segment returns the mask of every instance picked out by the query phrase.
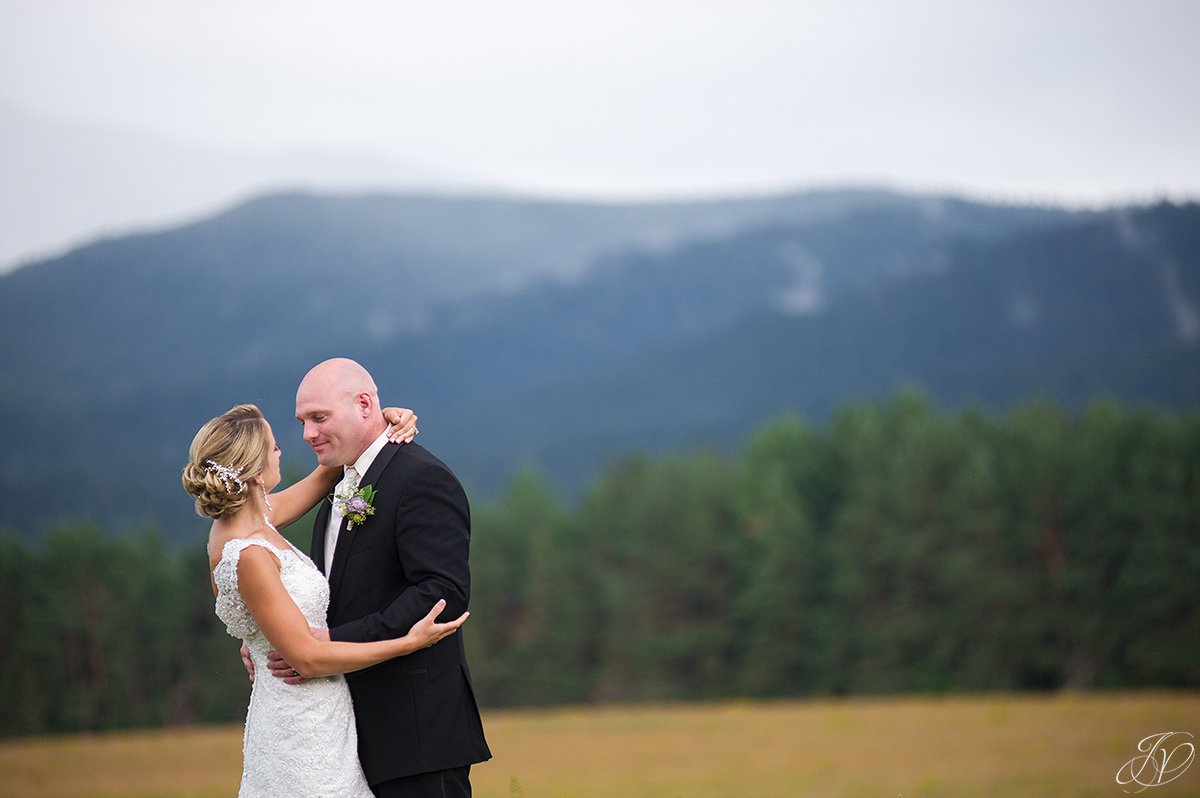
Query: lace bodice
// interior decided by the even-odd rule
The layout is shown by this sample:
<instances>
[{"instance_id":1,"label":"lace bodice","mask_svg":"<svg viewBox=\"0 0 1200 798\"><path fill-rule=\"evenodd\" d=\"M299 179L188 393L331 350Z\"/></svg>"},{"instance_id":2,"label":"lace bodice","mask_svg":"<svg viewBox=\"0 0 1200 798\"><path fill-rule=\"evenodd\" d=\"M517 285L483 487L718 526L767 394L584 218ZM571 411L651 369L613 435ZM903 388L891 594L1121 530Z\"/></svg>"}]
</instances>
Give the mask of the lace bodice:
<instances>
[{"instance_id":1,"label":"lace bodice","mask_svg":"<svg viewBox=\"0 0 1200 798\"><path fill-rule=\"evenodd\" d=\"M213 571L214 581L218 589L215 611L219 619L223 621L230 635L244 640L253 648L260 643L264 654L270 647L246 606L238 589L237 568L241 552L250 545L258 545L269 550L279 559L281 567L280 577L290 596L312 627L325 628L329 594L329 585L309 558L293 548L281 549L260 538L241 538L228 541L223 548L222 557Z\"/></svg>"},{"instance_id":2,"label":"lace bodice","mask_svg":"<svg viewBox=\"0 0 1200 798\"><path fill-rule=\"evenodd\" d=\"M310 679L299 685L289 685L269 673L265 657L272 646L255 622L239 591L237 569L241 553L252 544L264 547L279 559L281 582L311 627L325 628L329 593L328 583L309 558L292 547L281 549L261 538L232 539L223 546L221 558L212 573L218 591L214 610L231 635L247 642L256 671L246 721L243 749L244 763L239 798L275 798L286 795L337 798L373 798L359 765L352 702L343 676Z\"/></svg>"}]
</instances>

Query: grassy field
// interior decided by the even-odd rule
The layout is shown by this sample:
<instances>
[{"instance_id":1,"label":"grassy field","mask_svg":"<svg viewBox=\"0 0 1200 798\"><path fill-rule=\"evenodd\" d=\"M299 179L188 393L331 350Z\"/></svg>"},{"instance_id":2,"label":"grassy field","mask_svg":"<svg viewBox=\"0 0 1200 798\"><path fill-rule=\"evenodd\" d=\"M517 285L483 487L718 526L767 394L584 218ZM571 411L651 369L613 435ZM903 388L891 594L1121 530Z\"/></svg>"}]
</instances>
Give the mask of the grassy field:
<instances>
[{"instance_id":1,"label":"grassy field","mask_svg":"<svg viewBox=\"0 0 1200 798\"><path fill-rule=\"evenodd\" d=\"M1183 730L1200 738L1200 692L891 698L494 712L484 718L495 759L472 770L477 798L675 798L841 796L892 798L995 796L1049 797L1122 796L1139 788L1136 784L1121 787L1114 778L1123 764L1137 755L1138 741L1154 733ZM234 796L240 771L240 726L30 739L0 742L0 796L31 798L169 798ZM1172 783L1144 790L1146 796L1200 796L1200 763L1196 763Z\"/></svg>"}]
</instances>

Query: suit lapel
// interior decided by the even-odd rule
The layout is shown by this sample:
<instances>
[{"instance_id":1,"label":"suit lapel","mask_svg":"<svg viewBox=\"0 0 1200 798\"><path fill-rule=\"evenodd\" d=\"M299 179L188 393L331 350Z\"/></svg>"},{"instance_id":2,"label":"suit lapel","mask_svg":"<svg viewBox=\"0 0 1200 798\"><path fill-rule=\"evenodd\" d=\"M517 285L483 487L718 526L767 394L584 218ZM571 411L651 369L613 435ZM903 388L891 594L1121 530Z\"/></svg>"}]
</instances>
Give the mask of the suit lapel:
<instances>
[{"instance_id":1,"label":"suit lapel","mask_svg":"<svg viewBox=\"0 0 1200 798\"><path fill-rule=\"evenodd\" d=\"M331 596L330 601L330 612L331 616L336 603L347 561L349 552L358 536L359 528L347 531L347 522L344 517L341 522L333 559L333 567L330 579ZM387 444L380 451L367 471L359 481L360 486L374 485L401 446L394 444ZM374 515L365 520L364 526L377 520ZM323 515L328 526L328 512ZM322 533L322 545L324 540L324 533Z\"/></svg>"}]
</instances>

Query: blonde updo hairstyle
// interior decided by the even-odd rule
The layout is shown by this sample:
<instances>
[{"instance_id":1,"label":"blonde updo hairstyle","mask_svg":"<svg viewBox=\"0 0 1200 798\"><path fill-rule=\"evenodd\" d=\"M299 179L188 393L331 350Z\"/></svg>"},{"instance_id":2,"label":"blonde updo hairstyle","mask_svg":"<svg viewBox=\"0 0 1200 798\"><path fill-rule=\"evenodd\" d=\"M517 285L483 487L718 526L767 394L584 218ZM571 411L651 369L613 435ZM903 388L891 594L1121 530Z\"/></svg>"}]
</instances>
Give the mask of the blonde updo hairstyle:
<instances>
[{"instance_id":1,"label":"blonde updo hairstyle","mask_svg":"<svg viewBox=\"0 0 1200 798\"><path fill-rule=\"evenodd\" d=\"M253 479L265 470L270 441L264 416L255 405L247 404L237 406L204 424L193 439L189 452L190 462L182 469L183 490L195 497L196 512L202 516L215 519L227 518L237 512L250 497ZM237 472L235 479L231 472Z\"/></svg>"}]
</instances>

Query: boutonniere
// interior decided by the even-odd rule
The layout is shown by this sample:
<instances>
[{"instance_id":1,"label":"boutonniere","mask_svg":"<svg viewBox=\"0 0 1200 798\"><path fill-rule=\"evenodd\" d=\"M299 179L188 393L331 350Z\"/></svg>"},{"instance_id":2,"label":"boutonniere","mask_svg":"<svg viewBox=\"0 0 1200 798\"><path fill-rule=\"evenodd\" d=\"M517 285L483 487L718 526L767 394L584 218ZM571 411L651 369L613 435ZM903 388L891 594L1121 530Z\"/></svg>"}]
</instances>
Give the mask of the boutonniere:
<instances>
[{"instance_id":1,"label":"boutonniere","mask_svg":"<svg viewBox=\"0 0 1200 798\"><path fill-rule=\"evenodd\" d=\"M357 525L363 524L367 517L376 513L372 503L377 492L369 485L360 487L350 484L334 496L333 505L347 521L347 531L351 530Z\"/></svg>"}]
</instances>

